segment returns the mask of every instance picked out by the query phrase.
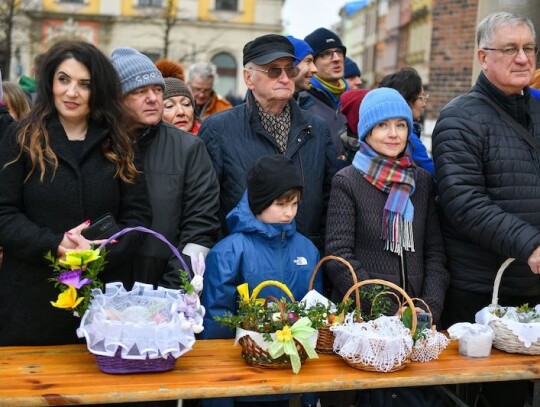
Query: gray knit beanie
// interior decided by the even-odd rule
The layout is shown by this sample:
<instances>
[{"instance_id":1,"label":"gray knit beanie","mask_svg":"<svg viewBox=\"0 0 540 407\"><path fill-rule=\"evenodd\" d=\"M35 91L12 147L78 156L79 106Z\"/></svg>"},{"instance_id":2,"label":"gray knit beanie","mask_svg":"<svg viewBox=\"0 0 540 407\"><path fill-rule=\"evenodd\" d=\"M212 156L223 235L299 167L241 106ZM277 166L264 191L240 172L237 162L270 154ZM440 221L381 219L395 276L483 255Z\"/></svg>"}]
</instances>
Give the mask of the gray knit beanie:
<instances>
[{"instance_id":1,"label":"gray knit beanie","mask_svg":"<svg viewBox=\"0 0 540 407\"><path fill-rule=\"evenodd\" d=\"M413 127L412 110L400 93L395 89L383 87L371 90L366 95L361 102L359 111L358 134L359 139L363 141L372 128L382 121L397 118L401 118L407 120L408 130L408 137L412 135Z\"/></svg>"},{"instance_id":2,"label":"gray knit beanie","mask_svg":"<svg viewBox=\"0 0 540 407\"><path fill-rule=\"evenodd\" d=\"M184 96L189 98L193 107L195 107L194 99L190 91L185 82L177 78L169 77L164 79L165 83L165 88L163 96L163 100L167 99L171 97L180 96Z\"/></svg>"},{"instance_id":3,"label":"gray knit beanie","mask_svg":"<svg viewBox=\"0 0 540 407\"><path fill-rule=\"evenodd\" d=\"M165 89L165 83L161 73L149 58L135 49L128 47L120 47L113 50L111 56L111 60L120 78L123 94L125 95L136 89L149 85L160 85Z\"/></svg>"}]
</instances>

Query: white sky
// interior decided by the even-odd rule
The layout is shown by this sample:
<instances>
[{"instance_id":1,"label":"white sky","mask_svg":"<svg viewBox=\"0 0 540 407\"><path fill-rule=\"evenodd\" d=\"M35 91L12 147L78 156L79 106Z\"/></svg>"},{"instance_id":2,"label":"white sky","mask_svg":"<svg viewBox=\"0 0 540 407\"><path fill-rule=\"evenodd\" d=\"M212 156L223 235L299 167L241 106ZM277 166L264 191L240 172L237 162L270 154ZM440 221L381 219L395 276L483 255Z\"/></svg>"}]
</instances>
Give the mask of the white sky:
<instances>
[{"instance_id":1,"label":"white sky","mask_svg":"<svg viewBox=\"0 0 540 407\"><path fill-rule=\"evenodd\" d=\"M282 10L282 17L285 31L285 35L290 35L302 39L317 28L321 27L325 27L330 29L333 24L340 20L338 13L341 7L348 2L345 0L286 0Z\"/></svg>"}]
</instances>

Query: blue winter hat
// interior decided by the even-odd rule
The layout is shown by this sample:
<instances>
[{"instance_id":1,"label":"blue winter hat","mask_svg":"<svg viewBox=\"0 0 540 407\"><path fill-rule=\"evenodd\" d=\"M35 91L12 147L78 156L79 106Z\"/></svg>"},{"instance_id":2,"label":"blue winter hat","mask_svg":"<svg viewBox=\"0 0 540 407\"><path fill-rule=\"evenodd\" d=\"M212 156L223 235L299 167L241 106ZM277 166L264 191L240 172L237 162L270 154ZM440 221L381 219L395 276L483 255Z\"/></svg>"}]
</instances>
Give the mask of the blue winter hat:
<instances>
[{"instance_id":1,"label":"blue winter hat","mask_svg":"<svg viewBox=\"0 0 540 407\"><path fill-rule=\"evenodd\" d=\"M111 61L115 68L120 78L122 89L122 93L125 95L139 88L150 85L160 85L164 89L165 83L161 73L152 61L145 55L133 48L127 47L120 47L113 50L111 56Z\"/></svg>"},{"instance_id":2,"label":"blue winter hat","mask_svg":"<svg viewBox=\"0 0 540 407\"><path fill-rule=\"evenodd\" d=\"M295 66L300 62L307 56L311 54L313 55L313 50L309 44L305 41L294 37L289 35L287 37L292 44L294 48L294 52L296 59L294 62Z\"/></svg>"},{"instance_id":3,"label":"blue winter hat","mask_svg":"<svg viewBox=\"0 0 540 407\"><path fill-rule=\"evenodd\" d=\"M405 100L397 90L383 87L372 90L365 96L361 103L359 111L358 138L363 142L366 136L370 131L374 127L379 123L385 120L397 118L402 118L407 121L408 129L408 137L412 135L413 125L412 111Z\"/></svg>"},{"instance_id":4,"label":"blue winter hat","mask_svg":"<svg viewBox=\"0 0 540 407\"><path fill-rule=\"evenodd\" d=\"M351 58L347 57L345 58L344 67L344 77L347 78L358 76L360 77L361 76L361 72L358 66Z\"/></svg>"}]
</instances>

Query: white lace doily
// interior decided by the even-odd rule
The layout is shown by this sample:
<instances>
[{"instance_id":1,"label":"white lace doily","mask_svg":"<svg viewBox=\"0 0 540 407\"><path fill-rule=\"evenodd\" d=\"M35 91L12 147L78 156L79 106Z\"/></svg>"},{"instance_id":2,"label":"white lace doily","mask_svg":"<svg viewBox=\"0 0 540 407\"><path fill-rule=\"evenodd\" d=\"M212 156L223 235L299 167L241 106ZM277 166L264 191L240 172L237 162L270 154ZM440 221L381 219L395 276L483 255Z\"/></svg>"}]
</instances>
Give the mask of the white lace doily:
<instances>
[{"instance_id":1,"label":"white lace doily","mask_svg":"<svg viewBox=\"0 0 540 407\"><path fill-rule=\"evenodd\" d=\"M431 329L427 329L423 333L424 337L417 340L414 344L411 356L411 360L415 361L424 362L437 359L440 354L448 345L450 341L445 335L440 332Z\"/></svg>"},{"instance_id":2,"label":"white lace doily","mask_svg":"<svg viewBox=\"0 0 540 407\"><path fill-rule=\"evenodd\" d=\"M398 317L382 316L372 321L357 323L352 320L352 314L348 314L343 325L334 326L330 328L334 333L334 352L353 363L360 363L374 367L378 371L387 372L391 370L397 365L403 363L412 352L413 342L409 328L405 327Z\"/></svg>"},{"instance_id":3,"label":"white lace doily","mask_svg":"<svg viewBox=\"0 0 540 407\"><path fill-rule=\"evenodd\" d=\"M475 317L476 322L484 325L488 325L490 321L498 321L504 324L524 345L527 348L538 341L540 337L540 322L535 322L527 323L519 322L515 316L515 307L506 307L509 311L501 318L495 315L491 311L495 308L492 306L488 306L478 312ZM540 305L535 305L536 312L540 314Z\"/></svg>"},{"instance_id":4,"label":"white lace doily","mask_svg":"<svg viewBox=\"0 0 540 407\"><path fill-rule=\"evenodd\" d=\"M93 290L93 299L77 330L77 336L86 338L88 350L96 355L114 356L119 348L123 359L140 359L166 357L170 354L176 358L190 350L195 342L195 332L201 332L204 310L195 294L187 295L181 291L161 288L154 290L152 285L136 283L131 291L126 291L121 283L111 283L106 285L104 293L99 289Z\"/></svg>"}]
</instances>

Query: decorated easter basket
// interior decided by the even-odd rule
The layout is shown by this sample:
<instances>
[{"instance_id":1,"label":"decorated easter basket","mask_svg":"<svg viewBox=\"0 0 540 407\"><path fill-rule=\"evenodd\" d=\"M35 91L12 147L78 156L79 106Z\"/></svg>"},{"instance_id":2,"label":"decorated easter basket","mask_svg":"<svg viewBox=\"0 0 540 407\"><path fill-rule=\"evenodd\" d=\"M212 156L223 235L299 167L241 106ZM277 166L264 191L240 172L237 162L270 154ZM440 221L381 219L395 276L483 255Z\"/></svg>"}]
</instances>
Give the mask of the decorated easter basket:
<instances>
[{"instance_id":1,"label":"decorated easter basket","mask_svg":"<svg viewBox=\"0 0 540 407\"><path fill-rule=\"evenodd\" d=\"M359 309L347 315L343 324L331 327L335 334L334 351L343 358L348 365L359 370L385 372L392 372L400 370L410 363L413 347L413 335L416 331L417 321L416 313L412 311L412 325L410 329L403 324L398 316L381 316L376 319L366 322L358 322L357 317L360 313ZM402 296L409 307L414 310L414 302L402 288L391 282L378 279L368 279L353 285L344 296L343 303L349 298L352 292L358 290L363 286L370 284L386 286L398 292Z\"/></svg>"},{"instance_id":2,"label":"decorated easter basket","mask_svg":"<svg viewBox=\"0 0 540 407\"><path fill-rule=\"evenodd\" d=\"M275 280L268 280L261 283L255 288L249 297L247 283L238 287L241 297L237 315L229 315L214 318L219 322L225 325L224 320L234 320L236 324L236 332L235 345L239 343L242 349L241 356L248 365L262 368L277 369L292 369L296 374L306 359L318 357L314 349L317 341L317 330L311 326L312 322L304 313L306 305L296 301L286 285ZM274 286L279 288L287 295L289 303L285 298L281 299L271 296L264 298L258 298L259 291L268 286Z\"/></svg>"},{"instance_id":3,"label":"decorated easter basket","mask_svg":"<svg viewBox=\"0 0 540 407\"><path fill-rule=\"evenodd\" d=\"M435 324L421 331L417 326L413 348L411 356L411 360L417 362L427 362L438 358L440 354L448 345L451 341L444 334L436 330ZM428 304L423 300L419 298L411 298L412 301L421 303L423 308L425 309L433 321L432 312Z\"/></svg>"},{"instance_id":4,"label":"decorated easter basket","mask_svg":"<svg viewBox=\"0 0 540 407\"><path fill-rule=\"evenodd\" d=\"M201 332L204 309L200 304L197 293L163 288L154 289L152 285L136 282L131 291L126 291L121 282L107 284L104 291L98 288L93 290L89 307L83 316L76 335L86 338L88 350L94 355L100 371L111 374L119 374L172 371L178 358L191 349L195 342L195 333ZM124 229L110 237L100 248L126 233L133 231L149 233L167 244L173 253L181 262L187 273L189 269L177 249L160 234L142 226Z\"/></svg>"},{"instance_id":5,"label":"decorated easter basket","mask_svg":"<svg viewBox=\"0 0 540 407\"><path fill-rule=\"evenodd\" d=\"M495 278L491 304L480 311L476 316L476 322L489 325L493 329L494 333L493 346L498 349L509 353L513 353L533 355L540 355L540 305L536 305L535 309L531 308L530 313L534 313L534 318L530 321L521 320L522 315L518 312L520 307L507 307L499 306L498 301L498 294L501 281L504 272L515 259L513 258L507 258L500 267Z\"/></svg>"},{"instance_id":6,"label":"decorated easter basket","mask_svg":"<svg viewBox=\"0 0 540 407\"><path fill-rule=\"evenodd\" d=\"M327 319L322 327L318 328L318 336L316 348L317 353L330 354L334 353L333 344L334 346L334 333L330 329L332 323ZM338 261L345 265L350 273L354 284L358 283L356 274L350 263L346 260L337 256L329 255L324 257L318 262L313 271L309 282L308 291L312 290L317 273L325 262L332 260ZM359 308L360 297L359 292L356 290L356 304Z\"/></svg>"}]
</instances>

